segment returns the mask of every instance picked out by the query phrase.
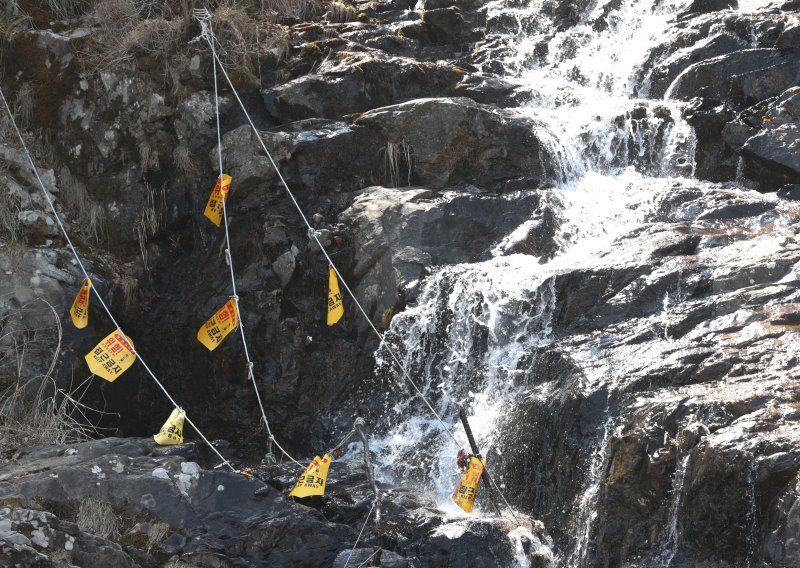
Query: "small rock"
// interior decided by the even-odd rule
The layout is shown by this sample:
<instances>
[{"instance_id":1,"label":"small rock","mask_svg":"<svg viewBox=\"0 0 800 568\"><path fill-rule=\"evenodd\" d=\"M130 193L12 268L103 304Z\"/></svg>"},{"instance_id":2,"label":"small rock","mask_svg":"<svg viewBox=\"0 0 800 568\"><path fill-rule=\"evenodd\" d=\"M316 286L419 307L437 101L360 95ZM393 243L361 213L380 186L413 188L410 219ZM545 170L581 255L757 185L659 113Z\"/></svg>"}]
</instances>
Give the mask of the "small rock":
<instances>
[{"instance_id":1,"label":"small rock","mask_svg":"<svg viewBox=\"0 0 800 568\"><path fill-rule=\"evenodd\" d=\"M169 480L170 479L169 474L167 470L159 467L154 469L151 474L154 477L162 479Z\"/></svg>"}]
</instances>

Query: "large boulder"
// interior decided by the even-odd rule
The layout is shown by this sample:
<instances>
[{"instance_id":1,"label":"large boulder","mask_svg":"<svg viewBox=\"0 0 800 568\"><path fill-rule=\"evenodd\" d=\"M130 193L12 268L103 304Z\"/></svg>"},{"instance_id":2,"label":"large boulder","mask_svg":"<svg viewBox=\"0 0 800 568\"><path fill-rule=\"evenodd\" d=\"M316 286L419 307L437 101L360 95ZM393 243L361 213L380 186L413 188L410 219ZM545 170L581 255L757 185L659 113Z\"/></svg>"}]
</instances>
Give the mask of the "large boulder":
<instances>
[{"instance_id":1,"label":"large boulder","mask_svg":"<svg viewBox=\"0 0 800 568\"><path fill-rule=\"evenodd\" d=\"M419 285L431 266L483 260L488 257L493 246L504 237L530 219L538 209L547 205L537 192L503 196L450 191L439 194L420 188L397 189L382 187L371 187L360 192L351 206L340 215L339 220L348 227L353 237L355 264L352 271L357 283L356 292L370 315L396 308L415 297ZM509 249L542 255L551 248L552 228L543 223L527 230L518 240L508 244Z\"/></svg>"},{"instance_id":2,"label":"large boulder","mask_svg":"<svg viewBox=\"0 0 800 568\"><path fill-rule=\"evenodd\" d=\"M295 122L262 134L285 179L302 199L327 192L338 193L355 191L374 184L403 185L420 184L433 189L455 186L476 186L482 190L504 190L539 187L557 177L550 150L540 139L539 131L546 127L533 118L478 103L466 98L437 98L416 100L369 111L355 116L354 120L309 119ZM223 154L238 186L269 192L272 185L280 185L272 167L247 126L241 126L223 136Z\"/></svg>"},{"instance_id":3,"label":"large boulder","mask_svg":"<svg viewBox=\"0 0 800 568\"><path fill-rule=\"evenodd\" d=\"M744 49L749 46L745 40L726 30L713 34L698 41L688 49L676 51L654 66L649 77L649 95L655 97L662 97L670 86L680 74L690 66L697 63Z\"/></svg>"},{"instance_id":4,"label":"large boulder","mask_svg":"<svg viewBox=\"0 0 800 568\"><path fill-rule=\"evenodd\" d=\"M775 190L786 184L796 183L800 178L800 162L797 157L799 146L800 125L800 88L792 87L769 101L752 107L724 126L721 133L726 144L742 155L742 175L759 190L766 191Z\"/></svg>"},{"instance_id":5,"label":"large boulder","mask_svg":"<svg viewBox=\"0 0 800 568\"><path fill-rule=\"evenodd\" d=\"M534 187L555 174L548 150L537 135L537 129L543 129L544 125L533 119L480 104L466 98L436 98L417 100L365 113L354 123L376 129L388 142L397 145L404 144L412 161L412 176L420 183L433 189L461 183L475 184L481 187L502 187L503 182L526 177Z\"/></svg>"},{"instance_id":6,"label":"large boulder","mask_svg":"<svg viewBox=\"0 0 800 568\"><path fill-rule=\"evenodd\" d=\"M405 100L434 95L443 92L460 81L464 75L464 71L454 66L438 62L421 63L415 59L404 57L390 57L384 55L353 53L333 64L323 65L315 73L304 75L292 81L262 92L268 111L282 123L309 118L333 118L390 105Z\"/></svg>"},{"instance_id":7,"label":"large boulder","mask_svg":"<svg viewBox=\"0 0 800 568\"><path fill-rule=\"evenodd\" d=\"M762 49L747 49L716 57L690 65L674 80L665 93L665 97L686 100L698 96L718 101L732 100L742 104L751 104L779 94L788 88L796 84L800 75L800 61L796 58L775 49Z\"/></svg>"}]
</instances>

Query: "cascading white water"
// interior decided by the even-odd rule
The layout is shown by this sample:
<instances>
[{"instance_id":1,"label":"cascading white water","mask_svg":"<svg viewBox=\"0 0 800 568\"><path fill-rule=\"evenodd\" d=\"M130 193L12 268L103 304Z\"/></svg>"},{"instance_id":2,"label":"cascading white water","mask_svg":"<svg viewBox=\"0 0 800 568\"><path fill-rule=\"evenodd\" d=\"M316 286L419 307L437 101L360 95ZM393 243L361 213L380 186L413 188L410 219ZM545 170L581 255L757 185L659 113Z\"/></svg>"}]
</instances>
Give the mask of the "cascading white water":
<instances>
[{"instance_id":1,"label":"cascading white water","mask_svg":"<svg viewBox=\"0 0 800 568\"><path fill-rule=\"evenodd\" d=\"M666 567L670 566L675 555L678 544L679 535L678 522L678 514L682 499L685 477L691 454L687 454L681 461L674 473L672 483L673 500L670 508L668 526L668 536L667 541L663 544L661 558L662 562L662 566Z\"/></svg>"},{"instance_id":2,"label":"cascading white water","mask_svg":"<svg viewBox=\"0 0 800 568\"><path fill-rule=\"evenodd\" d=\"M463 448L468 444L455 417L459 405L465 405L482 452L490 454L500 433L496 429L497 419L519 390L534 351L549 340L554 302L553 277L564 270L589 267L611 252L614 240L644 221L663 188L684 184L693 172L694 135L674 102L633 99L635 72L653 46L664 39L668 20L687 6L689 0L595 2L566 29L558 32L554 15L545 13L543 0L533 0L525 7L499 0L488 4L487 20L490 32L511 37L514 48L502 62L510 79L531 90L531 103L519 112L532 115L545 126L539 137L555 158L560 176L552 182L557 194L559 223L556 255L545 262L527 255L502 256L514 233L494 248L495 258L484 262L441 267L426 280L415 304L393 318L387 341L400 352L406 368L451 427ZM456 481L455 456L458 448L393 367L386 352L376 353L378 375L389 377L397 390L385 418L387 435L374 444L379 455L380 477L387 481L412 481L428 486L440 506L458 516L459 510L448 499ZM608 458L607 443L617 426L610 415L585 466L584 489L573 505L574 529L572 550L562 555L565 565L586 566L601 475ZM607 368L593 353L587 353L587 390L603 381L613 391L624 371ZM678 486L671 522L676 522L680 491ZM686 462L674 478L675 485L682 485ZM673 553L677 535L671 534L667 554Z\"/></svg>"}]
</instances>

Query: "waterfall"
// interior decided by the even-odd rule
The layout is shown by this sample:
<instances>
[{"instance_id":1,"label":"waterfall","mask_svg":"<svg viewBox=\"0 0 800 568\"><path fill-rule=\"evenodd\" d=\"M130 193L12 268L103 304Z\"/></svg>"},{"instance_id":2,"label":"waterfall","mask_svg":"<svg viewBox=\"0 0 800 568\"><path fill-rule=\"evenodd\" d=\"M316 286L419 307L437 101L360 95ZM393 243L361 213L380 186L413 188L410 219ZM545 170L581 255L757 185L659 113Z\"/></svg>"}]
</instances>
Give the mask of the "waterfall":
<instances>
[{"instance_id":1,"label":"waterfall","mask_svg":"<svg viewBox=\"0 0 800 568\"><path fill-rule=\"evenodd\" d=\"M681 461L675 470L672 481L672 487L673 499L670 509L669 515L667 540L662 547L662 559L664 567L669 567L677 551L679 540L678 515L681 503L685 478L687 469L691 454L687 454Z\"/></svg>"},{"instance_id":2,"label":"waterfall","mask_svg":"<svg viewBox=\"0 0 800 568\"><path fill-rule=\"evenodd\" d=\"M590 270L614 251L614 241L651 218L661 195L676 188L704 186L693 179L695 138L692 128L683 120L678 103L637 98L647 87L636 81L636 72L652 48L663 39L669 20L689 2L666 0L591 2L583 13L568 15L567 23L542 0L526 3L498 0L487 5L487 30L508 45L501 63L509 80L529 89L530 101L519 112L534 117L544 126L540 139L557 161L558 174L552 179L553 209L558 217L555 254L547 259L505 252L507 243L517 238L514 232L496 246L491 260L433 268L414 303L393 318L386 342L376 353L376 371L391 391L376 444L381 480L414 483L433 493L439 506L456 516L461 512L448 501L456 480L455 454L468 445L455 416L460 405L465 406L480 448L496 471L502 472L499 422L511 403L528 397L546 400L552 387L531 373L532 362L554 339L555 279L573 269ZM588 396L604 388L608 394L602 431L591 438L592 447L583 453L580 468L581 486L569 508L569 548L555 552L564 566L590 567L602 484L611 459L608 442L618 434L620 398L615 398L625 379L625 362L602 361L596 344L584 352L582 388ZM666 567L672 562L679 540L678 515L689 456L683 457L672 477L673 496L661 559ZM456 435L456 444L403 381L385 350L388 345L400 353L403 364ZM663 297L659 336L669 343L669 309L683 298L679 283L674 296Z\"/></svg>"}]
</instances>

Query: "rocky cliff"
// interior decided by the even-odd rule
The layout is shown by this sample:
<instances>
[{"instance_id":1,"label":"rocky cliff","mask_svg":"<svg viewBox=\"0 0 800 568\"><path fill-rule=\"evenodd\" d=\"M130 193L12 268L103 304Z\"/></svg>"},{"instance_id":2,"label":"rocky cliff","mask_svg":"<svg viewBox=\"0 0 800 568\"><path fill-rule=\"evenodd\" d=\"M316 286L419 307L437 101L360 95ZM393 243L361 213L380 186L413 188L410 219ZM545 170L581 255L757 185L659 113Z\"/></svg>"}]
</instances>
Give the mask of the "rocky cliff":
<instances>
[{"instance_id":1,"label":"rocky cliff","mask_svg":"<svg viewBox=\"0 0 800 568\"><path fill-rule=\"evenodd\" d=\"M331 446L347 431L356 408L365 410L388 503L381 545L385 566L565 565L570 566L793 566L800 563L800 420L797 361L800 164L800 27L797 2L505 2L380 0L366 3L214 3L214 24L226 70L288 185L374 325L389 332L383 346L350 301L342 324L325 326L328 263L306 230L227 83L220 82L221 152L233 184L227 208L240 305L256 379L274 435L300 462ZM211 55L189 10L193 4L106 0L98 2L7 2L0 14L2 85L58 210L99 291L165 386L226 455L255 478L212 469L217 462L200 443L166 451L139 437L156 433L172 406L142 368L135 366L112 384L89 376L82 356L114 327L94 302L86 330L69 326L67 311L82 279L5 116L0 134L0 380L35 395L39 376L50 376L45 395L80 390L87 417L104 440L30 449L9 437L0 476L0 558L8 565L151 566L344 565L370 507L368 487L357 459L334 463L329 496L308 508L284 499L298 468L258 465L268 445L238 336L209 353L194 338L197 329L231 294L223 233L201 214L217 174L217 141ZM479 440L518 517L466 519L442 512L442 486L452 487L454 450L391 361L391 347L452 427L460 403L482 428ZM110 518L111 531L87 521L92 507Z\"/></svg>"}]
</instances>

